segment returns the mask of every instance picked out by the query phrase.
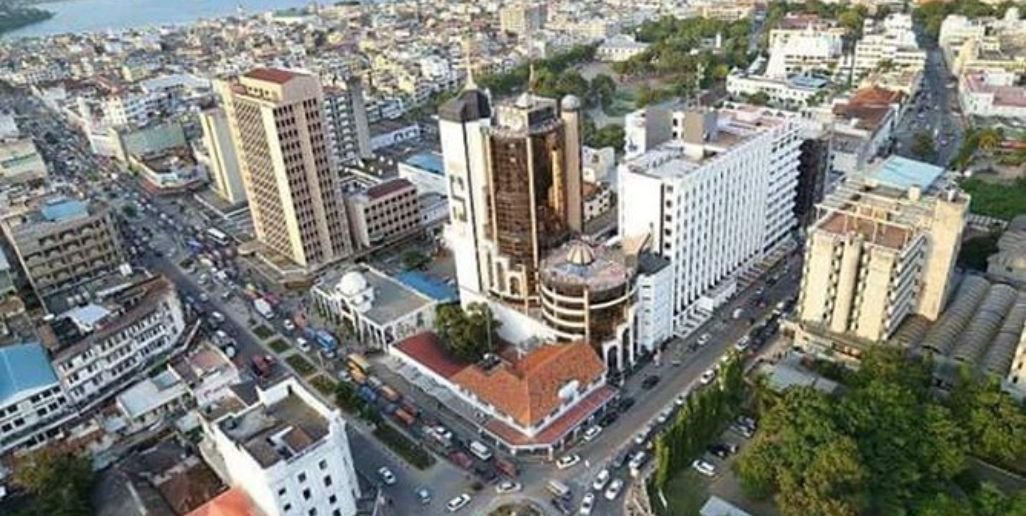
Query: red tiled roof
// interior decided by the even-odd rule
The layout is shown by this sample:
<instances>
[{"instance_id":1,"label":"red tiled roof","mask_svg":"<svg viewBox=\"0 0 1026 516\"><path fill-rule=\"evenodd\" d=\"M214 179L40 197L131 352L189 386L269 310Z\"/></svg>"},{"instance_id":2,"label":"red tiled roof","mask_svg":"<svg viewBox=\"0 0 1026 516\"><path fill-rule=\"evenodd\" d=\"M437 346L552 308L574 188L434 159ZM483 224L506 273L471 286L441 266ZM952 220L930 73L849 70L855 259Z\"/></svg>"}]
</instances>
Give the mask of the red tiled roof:
<instances>
[{"instance_id":1,"label":"red tiled roof","mask_svg":"<svg viewBox=\"0 0 1026 516\"><path fill-rule=\"evenodd\" d=\"M889 90L878 86L872 86L857 90L848 104L850 106L876 106L900 103L905 94L901 92Z\"/></svg>"},{"instance_id":2,"label":"red tiled roof","mask_svg":"<svg viewBox=\"0 0 1026 516\"><path fill-rule=\"evenodd\" d=\"M558 391L575 379L581 391L602 377L606 368L591 346L582 341L568 344L546 345L532 351L517 362L500 364L487 371L476 365L469 366L451 377L451 381L472 392L479 398L514 418L519 424L526 427L535 426L562 404Z\"/></svg>"},{"instance_id":3,"label":"red tiled roof","mask_svg":"<svg viewBox=\"0 0 1026 516\"><path fill-rule=\"evenodd\" d=\"M402 178L398 178L374 186L367 189L365 193L370 199L377 199L407 188L413 187L412 183L406 179Z\"/></svg>"},{"instance_id":4,"label":"red tiled roof","mask_svg":"<svg viewBox=\"0 0 1026 516\"><path fill-rule=\"evenodd\" d=\"M465 368L466 364L460 362L449 356L439 343L435 333L426 332L407 338L393 347L413 360L423 365L442 377L448 379Z\"/></svg>"},{"instance_id":5,"label":"red tiled roof","mask_svg":"<svg viewBox=\"0 0 1026 516\"><path fill-rule=\"evenodd\" d=\"M533 438L527 436L498 420L493 419L487 422L484 426L487 431L507 444L514 446L549 445L556 443L574 428L612 400L616 393L614 388L607 386L603 386L581 401L569 411L553 422Z\"/></svg>"},{"instance_id":6,"label":"red tiled roof","mask_svg":"<svg viewBox=\"0 0 1026 516\"><path fill-rule=\"evenodd\" d=\"M205 504L186 514L186 516L254 516L260 513L252 509L251 503L247 495L240 488L232 488L212 499Z\"/></svg>"},{"instance_id":7,"label":"red tiled roof","mask_svg":"<svg viewBox=\"0 0 1026 516\"><path fill-rule=\"evenodd\" d=\"M271 68L256 68L243 75L248 78L280 84L286 83L297 76L299 75L287 70Z\"/></svg>"}]
</instances>

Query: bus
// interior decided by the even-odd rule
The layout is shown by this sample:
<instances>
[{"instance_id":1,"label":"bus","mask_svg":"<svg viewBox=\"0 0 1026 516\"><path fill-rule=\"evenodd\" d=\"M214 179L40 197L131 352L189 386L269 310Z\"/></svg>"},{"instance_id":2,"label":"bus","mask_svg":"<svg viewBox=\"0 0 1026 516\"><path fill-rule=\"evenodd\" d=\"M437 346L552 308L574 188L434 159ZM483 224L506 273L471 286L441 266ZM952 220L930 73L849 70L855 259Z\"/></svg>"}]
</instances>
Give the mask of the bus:
<instances>
[{"instance_id":1,"label":"bus","mask_svg":"<svg viewBox=\"0 0 1026 516\"><path fill-rule=\"evenodd\" d=\"M352 353L347 356L347 367L351 370L355 370L365 375L370 372L371 366L364 356L358 353Z\"/></svg>"},{"instance_id":2,"label":"bus","mask_svg":"<svg viewBox=\"0 0 1026 516\"><path fill-rule=\"evenodd\" d=\"M215 242L221 245L227 245L231 243L229 236L216 228L208 228L206 232L207 236L211 238Z\"/></svg>"},{"instance_id":3,"label":"bus","mask_svg":"<svg viewBox=\"0 0 1026 516\"><path fill-rule=\"evenodd\" d=\"M487 446L482 443L475 440L470 442L469 448L470 452L481 460L483 461L487 461L491 459L493 455L491 451Z\"/></svg>"}]
</instances>

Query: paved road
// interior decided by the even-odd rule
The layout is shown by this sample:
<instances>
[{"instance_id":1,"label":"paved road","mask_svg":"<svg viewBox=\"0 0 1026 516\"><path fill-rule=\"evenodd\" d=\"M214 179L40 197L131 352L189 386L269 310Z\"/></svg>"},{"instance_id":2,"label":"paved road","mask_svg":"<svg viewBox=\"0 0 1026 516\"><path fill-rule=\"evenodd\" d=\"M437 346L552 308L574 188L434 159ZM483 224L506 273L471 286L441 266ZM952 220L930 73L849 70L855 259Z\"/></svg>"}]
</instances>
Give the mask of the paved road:
<instances>
[{"instance_id":1,"label":"paved road","mask_svg":"<svg viewBox=\"0 0 1026 516\"><path fill-rule=\"evenodd\" d=\"M931 159L933 163L946 167L955 155L961 143L964 132L964 122L957 112L958 106L957 92L953 83L949 81L952 77L939 49L933 43L921 38L921 45L927 49L928 57L920 93L914 102L908 106L893 135L896 142L896 153L910 158L921 159L912 152L914 139L917 133L925 131L933 137L937 151Z\"/></svg>"}]
</instances>

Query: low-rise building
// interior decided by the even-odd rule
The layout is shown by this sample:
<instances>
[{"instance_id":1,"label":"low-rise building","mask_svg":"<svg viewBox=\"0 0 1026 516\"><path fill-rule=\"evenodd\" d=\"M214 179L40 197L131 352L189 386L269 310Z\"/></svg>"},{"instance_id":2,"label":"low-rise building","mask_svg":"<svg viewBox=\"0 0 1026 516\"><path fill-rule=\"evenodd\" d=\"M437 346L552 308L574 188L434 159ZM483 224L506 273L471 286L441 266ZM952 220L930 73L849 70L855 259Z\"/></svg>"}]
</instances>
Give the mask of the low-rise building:
<instances>
[{"instance_id":1,"label":"low-rise building","mask_svg":"<svg viewBox=\"0 0 1026 516\"><path fill-rule=\"evenodd\" d=\"M770 56L766 71L767 76L775 78L785 78L795 73L814 72L829 72L842 55L844 38L846 30L829 21L823 20L813 15L789 15L779 21L776 28L771 29L769 39L769 52Z\"/></svg>"},{"instance_id":2,"label":"low-rise building","mask_svg":"<svg viewBox=\"0 0 1026 516\"><path fill-rule=\"evenodd\" d=\"M312 290L314 308L327 320L350 329L357 340L367 345L380 349L385 349L397 341L429 329L433 326L437 301L371 267L361 267L322 277Z\"/></svg>"},{"instance_id":3,"label":"low-rise building","mask_svg":"<svg viewBox=\"0 0 1026 516\"><path fill-rule=\"evenodd\" d=\"M163 276L141 278L126 278L105 288L95 290L89 303L80 305L58 315L49 325L48 338L43 341L51 350L55 369L71 403L83 410L115 395L143 375L155 364L164 359L180 345L186 327L183 308L173 284Z\"/></svg>"},{"instance_id":4,"label":"low-rise building","mask_svg":"<svg viewBox=\"0 0 1026 516\"><path fill-rule=\"evenodd\" d=\"M617 34L604 40L596 49L596 58L602 61L613 62L619 62L627 60L646 51L649 46L649 43L637 42L633 36L626 34Z\"/></svg>"},{"instance_id":5,"label":"low-rise building","mask_svg":"<svg viewBox=\"0 0 1026 516\"><path fill-rule=\"evenodd\" d=\"M16 140L0 142L0 189L18 185L29 185L42 183L47 177L48 171L45 163L31 139Z\"/></svg>"},{"instance_id":6,"label":"low-rise building","mask_svg":"<svg viewBox=\"0 0 1026 516\"><path fill-rule=\"evenodd\" d=\"M989 117L1011 119L1026 121L1026 87L1023 76L1018 73L996 70L982 70L965 73L959 78L958 98L964 114L981 117Z\"/></svg>"},{"instance_id":7,"label":"low-rise building","mask_svg":"<svg viewBox=\"0 0 1026 516\"><path fill-rule=\"evenodd\" d=\"M15 253L34 290L44 301L78 285L113 272L124 260L120 239L112 210L108 205L98 202L88 202L59 197L34 201L29 209L9 214L0 221L3 232Z\"/></svg>"},{"instance_id":8,"label":"low-rise building","mask_svg":"<svg viewBox=\"0 0 1026 516\"><path fill-rule=\"evenodd\" d=\"M329 515L350 516L356 514L360 491L346 430L346 423L338 409L324 404L294 377L288 377L272 385L233 389L231 395L205 414L202 424L208 458L222 465L226 483L243 491L261 513L270 516L309 515Z\"/></svg>"},{"instance_id":9,"label":"low-rise building","mask_svg":"<svg viewBox=\"0 0 1026 516\"><path fill-rule=\"evenodd\" d=\"M755 96L764 95L770 104L788 107L799 107L807 105L813 98L822 98L826 88L830 84L827 79L805 74L795 74L783 79L774 78L763 75L752 75L742 71L735 71L727 76L726 86L727 92L736 99L740 101L745 101Z\"/></svg>"},{"instance_id":10,"label":"low-rise building","mask_svg":"<svg viewBox=\"0 0 1026 516\"><path fill-rule=\"evenodd\" d=\"M142 180L143 187L157 195L169 195L185 193L197 189L203 185L206 179L203 169L193 158L186 148L177 148L150 155L128 155L128 162L129 168L138 174Z\"/></svg>"},{"instance_id":11,"label":"low-rise building","mask_svg":"<svg viewBox=\"0 0 1026 516\"><path fill-rule=\"evenodd\" d=\"M227 387L241 382L241 377L238 369L229 357L218 347L206 342L189 351L171 364L171 369L188 390L190 396L199 408L204 408L219 401L228 394Z\"/></svg>"},{"instance_id":12,"label":"low-rise building","mask_svg":"<svg viewBox=\"0 0 1026 516\"><path fill-rule=\"evenodd\" d=\"M997 243L997 252L988 257L987 273L989 277L1002 281L1026 286L1026 215L1019 215L1012 220L1004 230Z\"/></svg>"},{"instance_id":13,"label":"low-rise building","mask_svg":"<svg viewBox=\"0 0 1026 516\"><path fill-rule=\"evenodd\" d=\"M440 154L431 152L424 152L413 155L402 161L398 162L397 166L399 177L407 180L412 183L420 194L433 193L447 195L447 188L444 171L444 165Z\"/></svg>"},{"instance_id":14,"label":"low-rise building","mask_svg":"<svg viewBox=\"0 0 1026 516\"><path fill-rule=\"evenodd\" d=\"M190 403L189 392L185 383L170 370L165 370L153 376L145 378L130 387L116 397L116 404L123 418L125 426L120 430L124 433L133 433L164 423L166 416L182 415Z\"/></svg>"},{"instance_id":15,"label":"low-rise building","mask_svg":"<svg viewBox=\"0 0 1026 516\"><path fill-rule=\"evenodd\" d=\"M605 366L590 345L581 341L561 344L544 344L523 353L512 351L491 355L478 364L466 364L452 360L433 334L425 333L410 338L390 348L389 353L445 389L470 410L486 415L480 423L484 434L495 441L499 447L514 455L546 455L550 458L589 423L614 397L614 389L605 385Z\"/></svg>"},{"instance_id":16,"label":"low-rise building","mask_svg":"<svg viewBox=\"0 0 1026 516\"><path fill-rule=\"evenodd\" d=\"M862 38L856 43L853 62L853 75L858 78L882 67L895 68L909 68L922 71L926 62L926 51L919 47L912 25L911 15L902 13L891 13L883 21L866 20Z\"/></svg>"},{"instance_id":17,"label":"low-rise building","mask_svg":"<svg viewBox=\"0 0 1026 516\"><path fill-rule=\"evenodd\" d=\"M66 395L52 367L46 350L38 343L24 343L0 347L0 455L11 451L39 446L62 435L61 425L75 415L68 407Z\"/></svg>"},{"instance_id":18,"label":"low-rise building","mask_svg":"<svg viewBox=\"0 0 1026 516\"><path fill-rule=\"evenodd\" d=\"M357 246L366 249L389 243L422 230L419 200L415 185L406 179L397 178L370 187L360 191L348 192L345 198L345 203L351 228L350 234Z\"/></svg>"}]
</instances>

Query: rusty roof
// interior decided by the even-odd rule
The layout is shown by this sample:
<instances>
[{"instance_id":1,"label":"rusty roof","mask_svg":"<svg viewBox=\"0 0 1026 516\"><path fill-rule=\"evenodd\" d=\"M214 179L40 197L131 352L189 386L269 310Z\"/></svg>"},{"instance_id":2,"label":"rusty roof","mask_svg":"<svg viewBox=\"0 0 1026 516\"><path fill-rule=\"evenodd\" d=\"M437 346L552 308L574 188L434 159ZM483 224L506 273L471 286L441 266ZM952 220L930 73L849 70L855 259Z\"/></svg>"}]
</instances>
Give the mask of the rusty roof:
<instances>
[{"instance_id":1,"label":"rusty roof","mask_svg":"<svg viewBox=\"0 0 1026 516\"><path fill-rule=\"evenodd\" d=\"M284 84L298 76L300 74L286 70L274 68L256 68L244 74L245 77L252 79L280 84Z\"/></svg>"}]
</instances>

